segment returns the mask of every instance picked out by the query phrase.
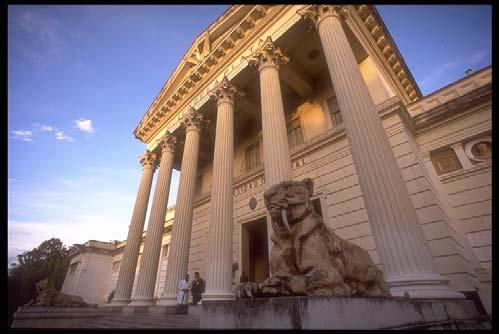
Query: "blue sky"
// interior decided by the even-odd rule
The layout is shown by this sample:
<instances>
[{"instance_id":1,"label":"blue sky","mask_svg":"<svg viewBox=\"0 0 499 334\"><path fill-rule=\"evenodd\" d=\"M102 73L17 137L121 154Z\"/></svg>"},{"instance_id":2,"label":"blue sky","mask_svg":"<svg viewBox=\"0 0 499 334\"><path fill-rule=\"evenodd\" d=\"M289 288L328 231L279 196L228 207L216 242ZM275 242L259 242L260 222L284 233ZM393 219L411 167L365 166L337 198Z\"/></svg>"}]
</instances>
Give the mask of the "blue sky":
<instances>
[{"instance_id":1,"label":"blue sky","mask_svg":"<svg viewBox=\"0 0 499 334\"><path fill-rule=\"evenodd\" d=\"M144 152L145 145L133 137L133 130L195 37L200 33L226 9L227 5L185 6L30 6L9 6L8 15L8 242L9 260L22 251L29 250L48 238L59 237L65 244L80 243L93 239L105 241L126 238L141 172L137 157ZM404 6L386 5L377 7L424 95L463 77L467 67L476 70L491 64L491 6ZM175 203L179 173L174 170L169 204Z\"/></svg>"}]
</instances>

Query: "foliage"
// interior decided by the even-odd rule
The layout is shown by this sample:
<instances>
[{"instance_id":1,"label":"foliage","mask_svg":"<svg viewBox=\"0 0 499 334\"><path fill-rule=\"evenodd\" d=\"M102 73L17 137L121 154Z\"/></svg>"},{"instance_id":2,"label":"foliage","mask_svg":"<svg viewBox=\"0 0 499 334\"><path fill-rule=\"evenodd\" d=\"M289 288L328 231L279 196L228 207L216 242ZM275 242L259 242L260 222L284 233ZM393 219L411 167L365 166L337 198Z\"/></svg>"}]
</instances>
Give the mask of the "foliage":
<instances>
[{"instance_id":1,"label":"foliage","mask_svg":"<svg viewBox=\"0 0 499 334\"><path fill-rule=\"evenodd\" d=\"M69 255L71 248L64 247L60 240L56 238L52 238L43 242L37 247L30 251L25 252L17 256L18 262L11 265L8 271L8 307L9 323L11 323L13 314L19 306L21 306L36 298L36 293L35 284L40 281L47 278L49 279L49 284L52 284L57 290L61 289L69 264Z\"/></svg>"}]
</instances>

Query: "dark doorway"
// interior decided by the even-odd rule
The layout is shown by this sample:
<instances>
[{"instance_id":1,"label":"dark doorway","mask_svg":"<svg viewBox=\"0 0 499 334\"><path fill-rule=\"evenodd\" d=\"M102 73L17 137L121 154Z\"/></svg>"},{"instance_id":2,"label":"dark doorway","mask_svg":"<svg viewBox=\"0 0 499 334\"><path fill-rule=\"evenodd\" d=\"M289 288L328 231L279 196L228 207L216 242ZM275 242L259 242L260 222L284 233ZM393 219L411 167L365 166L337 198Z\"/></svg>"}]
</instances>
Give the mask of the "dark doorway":
<instances>
[{"instance_id":1,"label":"dark doorway","mask_svg":"<svg viewBox=\"0 0 499 334\"><path fill-rule=\"evenodd\" d=\"M264 281L269 275L268 243L267 234L266 217L261 218L251 222L243 224L242 229L242 271L247 274L249 281L259 283Z\"/></svg>"}]
</instances>

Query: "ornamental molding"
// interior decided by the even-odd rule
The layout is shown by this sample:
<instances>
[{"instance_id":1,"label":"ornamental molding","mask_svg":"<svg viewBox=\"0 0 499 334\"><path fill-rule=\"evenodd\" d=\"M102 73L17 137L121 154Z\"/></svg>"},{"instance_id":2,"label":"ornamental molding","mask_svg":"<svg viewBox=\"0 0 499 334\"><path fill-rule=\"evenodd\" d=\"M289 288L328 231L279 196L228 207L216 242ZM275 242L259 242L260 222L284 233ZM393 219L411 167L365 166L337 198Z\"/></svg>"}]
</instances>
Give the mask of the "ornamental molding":
<instances>
[{"instance_id":1,"label":"ornamental molding","mask_svg":"<svg viewBox=\"0 0 499 334\"><path fill-rule=\"evenodd\" d=\"M414 102L422 98L422 95L417 85L399 51L388 30L382 21L374 5L352 5L353 8L362 22L365 28L374 41L379 52L385 59L395 75L396 79L407 94L410 101Z\"/></svg>"},{"instance_id":2,"label":"ornamental molding","mask_svg":"<svg viewBox=\"0 0 499 334\"><path fill-rule=\"evenodd\" d=\"M311 5L298 10L298 14L311 24L317 29L322 21L327 18L331 17L335 17L341 20L345 20L349 17L349 12L346 6L340 5Z\"/></svg>"},{"instance_id":3,"label":"ornamental molding","mask_svg":"<svg viewBox=\"0 0 499 334\"><path fill-rule=\"evenodd\" d=\"M282 35L288 28L298 22L300 18L295 9L304 6L274 5L243 5L230 7L215 23L227 20L234 15L250 6L246 15L209 45L205 42L198 48L191 47L188 52L194 51L196 55L190 55L181 60L181 66L187 60L193 66L178 84L173 83L178 77L179 66L165 84L134 131L135 137L152 147L151 139L156 136L162 129L167 128L173 132L180 124L182 119L188 111L188 105L200 106L209 99L209 86L213 87L214 76L224 70L230 80L249 63L243 59L235 60L235 55L245 53L241 50L248 49L258 36L267 29L270 24L285 16L290 18L290 22L286 21L282 27L270 34L275 39ZM404 88L412 101L419 99L421 95L417 86L375 9L372 5L348 6L350 13L349 23L353 15L362 27L362 34L370 33L381 53L395 74L394 80L400 82L396 83ZM195 40L195 44L203 39L209 42L206 37L210 30L211 26Z\"/></svg>"},{"instance_id":4,"label":"ornamental molding","mask_svg":"<svg viewBox=\"0 0 499 334\"><path fill-rule=\"evenodd\" d=\"M211 99L216 100L218 105L221 103L227 103L234 104L234 100L236 96L242 96L245 94L231 83L225 75L220 83L215 82L215 89L211 90L209 94Z\"/></svg>"},{"instance_id":5,"label":"ornamental molding","mask_svg":"<svg viewBox=\"0 0 499 334\"><path fill-rule=\"evenodd\" d=\"M464 149L466 156L471 160L475 162L480 162L489 161L492 157L492 138L489 136L482 136L484 137L477 138L466 143Z\"/></svg>"},{"instance_id":6,"label":"ornamental molding","mask_svg":"<svg viewBox=\"0 0 499 334\"><path fill-rule=\"evenodd\" d=\"M139 157L139 161L141 165L142 165L144 169L149 168L153 168L153 170L157 168L158 166L158 162L157 155L149 150L147 150Z\"/></svg>"},{"instance_id":7,"label":"ornamental molding","mask_svg":"<svg viewBox=\"0 0 499 334\"><path fill-rule=\"evenodd\" d=\"M134 131L135 137L145 142L151 138L152 134L158 130L159 126L163 124L177 112L180 105L193 95L195 88L200 88L208 73L213 73L218 68L224 65L224 60L243 40L247 41L249 32L256 29L261 28L261 20L266 16L270 6L257 5L252 7L248 14L239 22L225 33L223 38L208 52L203 55L196 56L198 63L188 73L169 98L165 98L167 89L168 83L164 86ZM156 120L152 115L157 115ZM230 16L230 13L224 15Z\"/></svg>"},{"instance_id":8,"label":"ornamental molding","mask_svg":"<svg viewBox=\"0 0 499 334\"><path fill-rule=\"evenodd\" d=\"M157 147L158 145L161 149L162 154L163 153L167 152L174 153L175 148L177 141L176 137L173 136L170 132L166 131L162 138L158 140Z\"/></svg>"},{"instance_id":9,"label":"ornamental molding","mask_svg":"<svg viewBox=\"0 0 499 334\"><path fill-rule=\"evenodd\" d=\"M182 126L187 130L185 131L190 131L194 130L196 131L200 131L204 124L206 123L203 118L203 115L196 110L195 108L191 107L189 111L185 117L182 121Z\"/></svg>"},{"instance_id":10,"label":"ornamental molding","mask_svg":"<svg viewBox=\"0 0 499 334\"><path fill-rule=\"evenodd\" d=\"M423 113L417 115L412 118L418 133L429 130L429 127L438 126L442 121L447 123L458 118L460 118L470 113L472 113L484 103L491 103L492 97L492 84L490 83L456 98L441 104Z\"/></svg>"},{"instance_id":11,"label":"ornamental molding","mask_svg":"<svg viewBox=\"0 0 499 334\"><path fill-rule=\"evenodd\" d=\"M264 68L273 67L278 69L280 65L284 65L288 63L289 59L282 51L282 50L273 43L271 36L268 36L265 41L259 40L258 47L252 55L248 57L243 57L243 59L247 61L249 65L253 65L258 66L258 70L261 72Z\"/></svg>"}]
</instances>

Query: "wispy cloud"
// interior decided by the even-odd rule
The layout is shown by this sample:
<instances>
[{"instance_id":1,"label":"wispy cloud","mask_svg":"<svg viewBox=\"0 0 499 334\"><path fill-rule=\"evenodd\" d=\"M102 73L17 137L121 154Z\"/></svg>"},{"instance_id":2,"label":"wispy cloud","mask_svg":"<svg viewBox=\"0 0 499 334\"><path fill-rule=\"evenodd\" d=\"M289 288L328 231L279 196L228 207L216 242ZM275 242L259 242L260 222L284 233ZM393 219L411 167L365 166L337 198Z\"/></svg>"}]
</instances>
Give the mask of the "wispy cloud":
<instances>
[{"instance_id":1,"label":"wispy cloud","mask_svg":"<svg viewBox=\"0 0 499 334\"><path fill-rule=\"evenodd\" d=\"M487 50L481 50L472 55L467 59L467 63L471 64L469 65L474 65L483 60L489 53L489 51Z\"/></svg>"},{"instance_id":2,"label":"wispy cloud","mask_svg":"<svg viewBox=\"0 0 499 334\"><path fill-rule=\"evenodd\" d=\"M95 130L92 125L92 121L88 119L89 120L83 119L79 119L72 122L74 123L74 127L77 128L82 131L88 133L94 133L95 131Z\"/></svg>"},{"instance_id":3,"label":"wispy cloud","mask_svg":"<svg viewBox=\"0 0 499 334\"><path fill-rule=\"evenodd\" d=\"M54 131L54 128L51 126L40 125L40 131L45 132L49 132Z\"/></svg>"},{"instance_id":4,"label":"wispy cloud","mask_svg":"<svg viewBox=\"0 0 499 334\"><path fill-rule=\"evenodd\" d=\"M56 138L59 140L65 140L70 142L74 142L74 138L73 138L69 136L65 135L63 131L57 131L55 134Z\"/></svg>"},{"instance_id":5,"label":"wispy cloud","mask_svg":"<svg viewBox=\"0 0 499 334\"><path fill-rule=\"evenodd\" d=\"M14 135L13 136L12 138L17 139L28 142L32 142L33 141L32 136L32 131L26 130L14 130L10 132Z\"/></svg>"},{"instance_id":6,"label":"wispy cloud","mask_svg":"<svg viewBox=\"0 0 499 334\"><path fill-rule=\"evenodd\" d=\"M23 54L37 64L44 63L56 56L58 56L62 47L61 30L57 21L51 17L26 7L27 8L14 17L12 21L15 28L24 35L23 38L15 38L15 46Z\"/></svg>"},{"instance_id":7,"label":"wispy cloud","mask_svg":"<svg viewBox=\"0 0 499 334\"><path fill-rule=\"evenodd\" d=\"M434 87L437 85L443 86L442 82L446 74L453 71L455 72L458 67L462 67L462 76L464 76L467 69L475 66L489 55L490 51L484 49L477 52L467 57L457 58L442 64L432 71L427 72L430 73L417 83L421 86L423 91L431 91L440 87Z\"/></svg>"}]
</instances>

